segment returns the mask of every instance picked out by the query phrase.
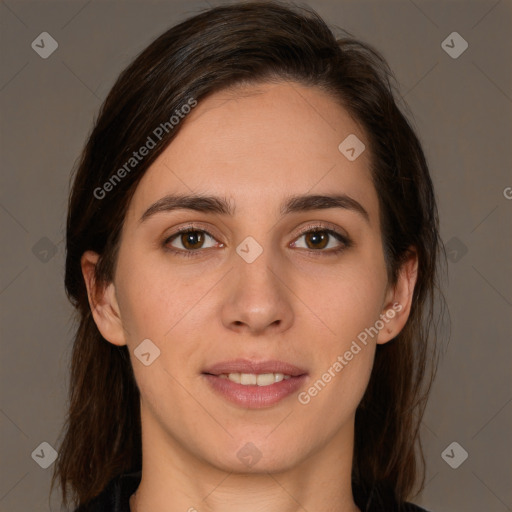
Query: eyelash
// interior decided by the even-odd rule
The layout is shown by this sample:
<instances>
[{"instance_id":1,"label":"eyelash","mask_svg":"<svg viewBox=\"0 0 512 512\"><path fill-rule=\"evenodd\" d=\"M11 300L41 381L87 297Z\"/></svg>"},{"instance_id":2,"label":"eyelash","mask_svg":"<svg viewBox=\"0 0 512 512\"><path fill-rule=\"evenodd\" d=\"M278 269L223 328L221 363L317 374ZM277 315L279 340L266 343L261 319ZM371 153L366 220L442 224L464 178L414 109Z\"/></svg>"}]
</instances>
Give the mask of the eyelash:
<instances>
[{"instance_id":1,"label":"eyelash","mask_svg":"<svg viewBox=\"0 0 512 512\"><path fill-rule=\"evenodd\" d=\"M299 234L295 240L308 233L327 233L343 244L337 249L324 250L304 249L310 253L318 253L314 256L334 256L339 254L349 248L353 246L353 242L346 235L342 234L336 230L320 225L313 226L308 226L300 230ZM167 245L175 238L185 233L193 233L198 232L203 233L214 239L216 238L207 231L191 225L181 229L172 234L163 241L163 246L165 250L177 255L185 257L195 257L200 255L201 249L193 250L185 250L170 248Z\"/></svg>"}]
</instances>

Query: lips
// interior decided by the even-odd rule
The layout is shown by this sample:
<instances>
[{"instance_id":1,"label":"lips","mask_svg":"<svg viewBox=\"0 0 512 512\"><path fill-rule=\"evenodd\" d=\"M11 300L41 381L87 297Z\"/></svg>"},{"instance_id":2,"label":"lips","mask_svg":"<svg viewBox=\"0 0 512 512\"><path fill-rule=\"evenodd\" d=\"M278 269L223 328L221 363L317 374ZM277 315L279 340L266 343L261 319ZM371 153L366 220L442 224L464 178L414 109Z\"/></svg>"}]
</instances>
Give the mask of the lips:
<instances>
[{"instance_id":1,"label":"lips","mask_svg":"<svg viewBox=\"0 0 512 512\"><path fill-rule=\"evenodd\" d=\"M218 376L224 374L238 373L242 374L258 374L280 373L294 377L296 377L307 374L306 370L282 361L273 360L258 362L245 359L236 359L215 364L204 370L203 373Z\"/></svg>"},{"instance_id":2,"label":"lips","mask_svg":"<svg viewBox=\"0 0 512 512\"><path fill-rule=\"evenodd\" d=\"M257 362L244 359L237 359L218 363L207 368L202 374L211 389L229 402L246 408L255 409L273 406L298 390L304 385L308 377L307 371L292 364L281 361L267 361ZM271 375L276 381L272 383Z\"/></svg>"}]
</instances>

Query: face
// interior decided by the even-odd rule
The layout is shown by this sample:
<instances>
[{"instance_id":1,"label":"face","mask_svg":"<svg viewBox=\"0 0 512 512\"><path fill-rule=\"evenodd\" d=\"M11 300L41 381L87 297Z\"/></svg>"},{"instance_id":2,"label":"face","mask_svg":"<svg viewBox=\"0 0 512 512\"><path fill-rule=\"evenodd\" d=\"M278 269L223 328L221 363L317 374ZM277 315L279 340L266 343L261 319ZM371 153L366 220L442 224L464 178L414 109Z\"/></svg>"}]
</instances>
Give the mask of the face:
<instances>
[{"instance_id":1,"label":"face","mask_svg":"<svg viewBox=\"0 0 512 512\"><path fill-rule=\"evenodd\" d=\"M378 198L371 179L369 146L362 128L330 96L320 90L284 82L219 92L200 102L187 116L178 135L148 170L136 189L125 218L114 279L93 309L96 322L105 339L120 346L127 343L140 392L143 429L152 433L156 443L227 471L279 471L298 466L330 448L350 451L355 411L370 377L376 345L396 336L407 318L410 283L404 278L395 288L388 285L381 237ZM176 196L205 195L210 199L180 205ZM367 148L354 160L351 150L356 136ZM87 281L87 261L94 261L94 255L85 254L82 263ZM349 149L337 148L349 135Z\"/></svg>"}]
</instances>

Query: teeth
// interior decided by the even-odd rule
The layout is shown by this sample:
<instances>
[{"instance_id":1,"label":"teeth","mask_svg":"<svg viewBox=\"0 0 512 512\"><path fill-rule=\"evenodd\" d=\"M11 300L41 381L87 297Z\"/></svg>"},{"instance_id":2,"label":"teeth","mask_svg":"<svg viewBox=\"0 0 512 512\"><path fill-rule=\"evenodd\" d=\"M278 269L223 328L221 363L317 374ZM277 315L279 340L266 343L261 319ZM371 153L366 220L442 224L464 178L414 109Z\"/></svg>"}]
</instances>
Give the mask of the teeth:
<instances>
[{"instance_id":1,"label":"teeth","mask_svg":"<svg viewBox=\"0 0 512 512\"><path fill-rule=\"evenodd\" d=\"M290 375L285 375L281 373L252 374L242 373L231 373L227 375L225 374L218 376L221 378L227 378L233 382L238 383L244 385L250 385L267 386L290 378Z\"/></svg>"},{"instance_id":2,"label":"teeth","mask_svg":"<svg viewBox=\"0 0 512 512\"><path fill-rule=\"evenodd\" d=\"M257 383L257 376L254 374L246 374L242 373L238 375L237 375L240 384L249 385L256 385ZM228 378L230 377L229 375Z\"/></svg>"}]
</instances>

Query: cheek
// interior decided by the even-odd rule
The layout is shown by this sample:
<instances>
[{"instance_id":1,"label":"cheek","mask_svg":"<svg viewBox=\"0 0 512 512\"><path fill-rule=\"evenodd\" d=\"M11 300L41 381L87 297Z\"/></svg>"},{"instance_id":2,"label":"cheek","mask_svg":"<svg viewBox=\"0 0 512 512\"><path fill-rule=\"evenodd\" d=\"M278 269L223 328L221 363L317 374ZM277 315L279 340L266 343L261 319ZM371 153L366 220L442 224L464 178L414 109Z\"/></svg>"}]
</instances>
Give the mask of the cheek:
<instances>
[{"instance_id":1,"label":"cheek","mask_svg":"<svg viewBox=\"0 0 512 512\"><path fill-rule=\"evenodd\" d=\"M369 381L373 365L375 350L375 343L364 344L348 335L338 338L337 342L322 348L322 359L316 366L316 371L311 377L306 387L297 395L298 407L296 418L302 418L310 435L318 437L326 441L339 434L346 432L346 427L352 424L357 408L363 397Z\"/></svg>"},{"instance_id":2,"label":"cheek","mask_svg":"<svg viewBox=\"0 0 512 512\"><path fill-rule=\"evenodd\" d=\"M142 389L158 389L158 385L169 386L176 391L176 382L170 377L179 375L182 380L188 377L187 361L193 361L201 342L201 320L209 315L207 310L209 302L203 299L218 277L202 274L198 278L198 272L191 267L178 275L161 262L148 262L142 265L134 252L130 260L119 258L116 289L118 296L118 302L136 377ZM159 350L158 358L147 368L136 359L136 350L145 339L150 340ZM136 271L128 272L129 268L136 268Z\"/></svg>"},{"instance_id":3,"label":"cheek","mask_svg":"<svg viewBox=\"0 0 512 512\"><path fill-rule=\"evenodd\" d=\"M315 342L321 349L315 356L317 360L316 370L304 395L298 399L301 404L309 406L319 414L328 409L332 428L345 420L347 415L354 411L362 398L368 383L373 365L375 350L376 323L379 319L387 281L385 264L370 252L365 258L359 255L337 269L336 274L321 280L322 286L316 287L314 292L310 291L308 299L327 328L321 330L326 334Z\"/></svg>"},{"instance_id":4,"label":"cheek","mask_svg":"<svg viewBox=\"0 0 512 512\"><path fill-rule=\"evenodd\" d=\"M300 293L305 297L312 310L323 322L325 327L324 331L337 348L341 348L350 340L355 338L361 332L373 325L379 317L383 303L387 282L385 266L381 262L369 263L362 258L354 258L345 265L341 265L335 271L322 276L315 287L311 286L310 278L306 281Z\"/></svg>"},{"instance_id":5,"label":"cheek","mask_svg":"<svg viewBox=\"0 0 512 512\"><path fill-rule=\"evenodd\" d=\"M163 340L167 334L185 313L189 304L192 300L191 293L186 290L163 266L153 264L142 256L138 257L137 253L132 253L129 259L120 257L116 277L116 292L122 320L129 337L128 344L135 343L140 339L148 338L158 340Z\"/></svg>"}]
</instances>

